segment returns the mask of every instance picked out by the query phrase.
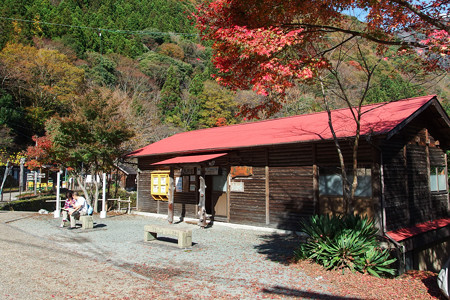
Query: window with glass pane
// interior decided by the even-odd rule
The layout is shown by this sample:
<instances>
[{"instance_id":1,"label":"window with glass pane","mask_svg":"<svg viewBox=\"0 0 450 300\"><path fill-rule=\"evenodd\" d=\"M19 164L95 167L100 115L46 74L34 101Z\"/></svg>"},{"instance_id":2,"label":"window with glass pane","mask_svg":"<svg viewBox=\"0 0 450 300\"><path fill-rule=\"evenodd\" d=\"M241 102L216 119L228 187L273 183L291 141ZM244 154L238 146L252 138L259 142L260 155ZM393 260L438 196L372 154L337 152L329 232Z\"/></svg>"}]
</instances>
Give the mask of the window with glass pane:
<instances>
[{"instance_id":1,"label":"window with glass pane","mask_svg":"<svg viewBox=\"0 0 450 300\"><path fill-rule=\"evenodd\" d=\"M222 172L222 175L217 175L212 177L213 189L213 191L219 191L226 192L227 190L227 174L226 172Z\"/></svg>"},{"instance_id":2,"label":"window with glass pane","mask_svg":"<svg viewBox=\"0 0 450 300\"><path fill-rule=\"evenodd\" d=\"M319 168L319 195L335 196L339 196L343 195L343 190L342 179L340 170L336 167L328 167L324 168Z\"/></svg>"},{"instance_id":3,"label":"window with glass pane","mask_svg":"<svg viewBox=\"0 0 450 300\"><path fill-rule=\"evenodd\" d=\"M372 186L371 169L369 168L358 168L357 173L357 180L358 184L356 189L355 192L355 196L364 197L371 197L372 195ZM350 174L350 179L349 177L350 181L352 177L352 174Z\"/></svg>"},{"instance_id":4,"label":"window with glass pane","mask_svg":"<svg viewBox=\"0 0 450 300\"><path fill-rule=\"evenodd\" d=\"M320 168L319 173L319 194L329 196L343 196L343 187L341 173L338 168ZM357 176L358 184L355 192L355 196L362 197L372 197L372 187L371 168L358 168L357 172ZM352 172L348 172L348 180L352 180L353 177Z\"/></svg>"},{"instance_id":5,"label":"window with glass pane","mask_svg":"<svg viewBox=\"0 0 450 300\"><path fill-rule=\"evenodd\" d=\"M432 192L447 191L447 180L446 171L444 166L432 166L430 169L430 189Z\"/></svg>"}]
</instances>

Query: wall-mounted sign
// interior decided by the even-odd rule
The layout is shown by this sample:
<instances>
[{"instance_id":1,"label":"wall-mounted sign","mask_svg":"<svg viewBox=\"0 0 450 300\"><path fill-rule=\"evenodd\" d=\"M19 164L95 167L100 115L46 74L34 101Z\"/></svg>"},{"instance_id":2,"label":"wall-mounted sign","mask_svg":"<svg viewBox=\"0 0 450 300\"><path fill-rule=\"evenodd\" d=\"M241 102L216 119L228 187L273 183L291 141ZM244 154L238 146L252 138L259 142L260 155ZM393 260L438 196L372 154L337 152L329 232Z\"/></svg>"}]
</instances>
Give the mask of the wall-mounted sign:
<instances>
[{"instance_id":1,"label":"wall-mounted sign","mask_svg":"<svg viewBox=\"0 0 450 300\"><path fill-rule=\"evenodd\" d=\"M245 177L252 176L253 174L253 167L249 166L232 166L230 170L230 173L232 178L239 177Z\"/></svg>"},{"instance_id":2,"label":"wall-mounted sign","mask_svg":"<svg viewBox=\"0 0 450 300\"><path fill-rule=\"evenodd\" d=\"M182 170L182 175L195 175L195 167L183 167Z\"/></svg>"},{"instance_id":3,"label":"wall-mounted sign","mask_svg":"<svg viewBox=\"0 0 450 300\"><path fill-rule=\"evenodd\" d=\"M230 188L231 192L242 192L246 191L244 189L244 182L234 182L232 181L230 185Z\"/></svg>"},{"instance_id":4,"label":"wall-mounted sign","mask_svg":"<svg viewBox=\"0 0 450 300\"><path fill-rule=\"evenodd\" d=\"M205 167L205 175L218 175L219 173L219 167Z\"/></svg>"},{"instance_id":5,"label":"wall-mounted sign","mask_svg":"<svg viewBox=\"0 0 450 300\"><path fill-rule=\"evenodd\" d=\"M183 181L182 177L176 177L175 180L175 186L176 192L182 192L183 190Z\"/></svg>"},{"instance_id":6,"label":"wall-mounted sign","mask_svg":"<svg viewBox=\"0 0 450 300\"><path fill-rule=\"evenodd\" d=\"M151 173L151 184L152 182L151 192L153 199L158 200L162 200L167 201L168 199L169 177L169 171L156 171Z\"/></svg>"}]
</instances>

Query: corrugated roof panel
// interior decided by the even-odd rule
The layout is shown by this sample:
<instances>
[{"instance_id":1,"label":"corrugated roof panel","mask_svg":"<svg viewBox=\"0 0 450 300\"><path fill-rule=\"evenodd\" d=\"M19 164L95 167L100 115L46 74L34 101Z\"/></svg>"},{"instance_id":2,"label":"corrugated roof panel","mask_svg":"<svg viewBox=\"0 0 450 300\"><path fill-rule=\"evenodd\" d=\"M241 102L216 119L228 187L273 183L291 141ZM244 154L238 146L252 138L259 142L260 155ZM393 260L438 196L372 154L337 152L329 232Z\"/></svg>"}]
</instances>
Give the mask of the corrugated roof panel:
<instances>
[{"instance_id":1,"label":"corrugated roof panel","mask_svg":"<svg viewBox=\"0 0 450 300\"><path fill-rule=\"evenodd\" d=\"M228 126L211 128L179 133L132 152L128 155L133 157L164 154L189 153L212 151L226 151L230 149L267 145L332 139L332 135L328 125L328 112L315 113L296 116ZM430 95L422 97L411 98L387 103L382 103L363 106L363 113L361 123L361 135L375 134L375 135L388 133L436 96ZM354 136L356 127L350 109L339 109L332 111L332 121L338 138Z\"/></svg>"}]
</instances>

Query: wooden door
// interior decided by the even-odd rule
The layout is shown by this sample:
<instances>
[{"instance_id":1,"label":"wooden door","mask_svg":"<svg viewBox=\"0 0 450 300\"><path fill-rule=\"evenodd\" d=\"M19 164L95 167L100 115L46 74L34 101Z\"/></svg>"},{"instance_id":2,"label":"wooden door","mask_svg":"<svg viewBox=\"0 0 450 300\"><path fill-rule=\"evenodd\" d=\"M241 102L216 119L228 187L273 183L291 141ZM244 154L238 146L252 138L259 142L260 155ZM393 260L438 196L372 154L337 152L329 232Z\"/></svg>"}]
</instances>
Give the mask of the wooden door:
<instances>
[{"instance_id":1,"label":"wooden door","mask_svg":"<svg viewBox=\"0 0 450 300\"><path fill-rule=\"evenodd\" d=\"M207 185L209 183L207 196L209 196L209 203L210 212L207 206L207 213L214 215L214 216L227 217L228 208L227 197L227 174L228 173L224 172L220 175L208 176Z\"/></svg>"}]
</instances>

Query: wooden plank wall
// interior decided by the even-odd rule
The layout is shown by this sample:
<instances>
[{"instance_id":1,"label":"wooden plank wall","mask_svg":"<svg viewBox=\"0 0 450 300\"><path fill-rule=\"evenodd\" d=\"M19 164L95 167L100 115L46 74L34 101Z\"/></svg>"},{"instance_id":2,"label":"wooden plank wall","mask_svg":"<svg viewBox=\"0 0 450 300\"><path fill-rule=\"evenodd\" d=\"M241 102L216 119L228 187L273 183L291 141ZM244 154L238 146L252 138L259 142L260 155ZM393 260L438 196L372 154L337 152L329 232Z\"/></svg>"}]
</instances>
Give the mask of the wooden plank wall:
<instances>
[{"instance_id":1,"label":"wooden plank wall","mask_svg":"<svg viewBox=\"0 0 450 300\"><path fill-rule=\"evenodd\" d=\"M448 217L448 197L447 193L435 193L430 192L429 181L429 169L430 165L446 165L444 151L439 146L426 128L427 121L423 118L416 119L396 136L385 143L383 147L385 199L387 230L393 230L412 226L416 224L439 218Z\"/></svg>"},{"instance_id":2,"label":"wooden plank wall","mask_svg":"<svg viewBox=\"0 0 450 300\"><path fill-rule=\"evenodd\" d=\"M270 200L269 204L270 210L270 224L274 225L278 228L297 230L301 218L310 216L315 213L315 206L313 194L313 166L304 166L302 167L270 167L269 171L270 173L269 180Z\"/></svg>"},{"instance_id":3,"label":"wooden plank wall","mask_svg":"<svg viewBox=\"0 0 450 300\"><path fill-rule=\"evenodd\" d=\"M408 187L407 183L406 159L404 155L404 141L399 137L389 141L389 143L383 146L383 161L385 200L385 210L388 230L400 228L409 222L409 212L407 191Z\"/></svg>"},{"instance_id":4,"label":"wooden plank wall","mask_svg":"<svg viewBox=\"0 0 450 300\"><path fill-rule=\"evenodd\" d=\"M138 205L137 210L145 212L157 213L157 202L152 198L151 193L151 171L145 170L140 172L138 182L138 188L137 193L138 201Z\"/></svg>"},{"instance_id":5,"label":"wooden plank wall","mask_svg":"<svg viewBox=\"0 0 450 300\"><path fill-rule=\"evenodd\" d=\"M298 230L298 224L301 218L313 215L315 211L314 193L313 186L313 146L309 143L304 145L292 145L280 147L273 147L269 149L269 189L270 193L269 198L269 216L270 226L280 228L294 230Z\"/></svg>"},{"instance_id":6,"label":"wooden plank wall","mask_svg":"<svg viewBox=\"0 0 450 300\"><path fill-rule=\"evenodd\" d=\"M439 192L437 193L431 193L431 206L433 218L436 219L444 218L449 216L448 211L449 213L449 194L444 192ZM446 158L445 154L441 149L429 147L430 163L431 166L446 166ZM430 145L433 145L433 140L432 140Z\"/></svg>"},{"instance_id":7,"label":"wooden plank wall","mask_svg":"<svg viewBox=\"0 0 450 300\"><path fill-rule=\"evenodd\" d=\"M244 192L231 192L230 197L230 222L235 223L255 225L265 225L265 167L253 167L253 176L249 177L237 177L231 180L237 183L239 182L244 184Z\"/></svg>"},{"instance_id":8,"label":"wooden plank wall","mask_svg":"<svg viewBox=\"0 0 450 300\"><path fill-rule=\"evenodd\" d=\"M406 146L407 171L408 189L408 197L409 215L410 221L408 225L415 225L412 223L419 223L427 221L432 217L433 212L432 212L428 173L427 152L426 146L410 144Z\"/></svg>"},{"instance_id":9,"label":"wooden plank wall","mask_svg":"<svg viewBox=\"0 0 450 300\"><path fill-rule=\"evenodd\" d=\"M317 164L320 166L339 166L339 159L335 145L333 142L325 142L317 144L316 149ZM366 165L370 166L373 162L373 146L368 143L363 139L360 143L358 151L358 164L362 165ZM351 169L352 163L352 148L353 146L351 141L341 141L340 145L344 155L344 159L347 166Z\"/></svg>"}]
</instances>

